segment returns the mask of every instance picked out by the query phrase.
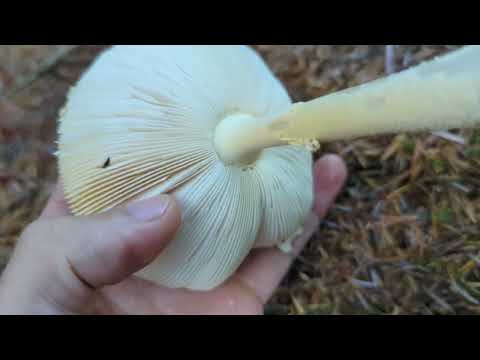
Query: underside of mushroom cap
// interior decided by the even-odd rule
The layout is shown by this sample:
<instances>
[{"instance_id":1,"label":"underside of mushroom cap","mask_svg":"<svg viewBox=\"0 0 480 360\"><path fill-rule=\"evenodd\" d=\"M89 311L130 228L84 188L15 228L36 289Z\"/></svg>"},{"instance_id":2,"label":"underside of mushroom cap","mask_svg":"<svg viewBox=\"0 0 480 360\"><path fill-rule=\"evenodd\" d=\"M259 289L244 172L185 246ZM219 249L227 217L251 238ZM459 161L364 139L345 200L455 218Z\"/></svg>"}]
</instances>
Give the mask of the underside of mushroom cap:
<instances>
[{"instance_id":1,"label":"underside of mushroom cap","mask_svg":"<svg viewBox=\"0 0 480 360\"><path fill-rule=\"evenodd\" d=\"M277 147L263 150L249 163L227 163L220 158L214 144L215 129L222 120L233 114L246 114L260 123L265 122L289 108L291 101L285 90L256 53L246 46L115 46L101 55L72 90L60 118L58 159L60 174L72 212L77 215L96 214L127 203L166 193L173 193L182 207L182 225L175 238L155 261L139 274L164 286L206 290L218 286L235 271L254 246L274 246L287 239L299 228L310 209L313 201L312 156L306 149L293 146Z\"/></svg>"}]
</instances>

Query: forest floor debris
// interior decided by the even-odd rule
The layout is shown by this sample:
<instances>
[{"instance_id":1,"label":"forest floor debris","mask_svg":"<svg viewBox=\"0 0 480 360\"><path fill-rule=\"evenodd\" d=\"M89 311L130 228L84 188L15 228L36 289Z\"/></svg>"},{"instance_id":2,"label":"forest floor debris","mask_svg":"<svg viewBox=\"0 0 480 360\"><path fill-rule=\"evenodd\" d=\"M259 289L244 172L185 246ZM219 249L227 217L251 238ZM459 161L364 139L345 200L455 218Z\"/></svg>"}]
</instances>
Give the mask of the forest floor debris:
<instances>
[{"instance_id":1,"label":"forest floor debris","mask_svg":"<svg viewBox=\"0 0 480 360\"><path fill-rule=\"evenodd\" d=\"M480 314L480 130L458 130L431 134L402 134L326 144L316 156L330 151L339 154L345 159L350 172L347 186L324 222L266 308L267 314ZM68 89L105 46L83 45L69 50L63 45L49 46L0 46L0 271L5 264L21 231L39 215L57 178L55 158L56 119ZM449 45L398 45L394 46L346 45L255 45L296 101L307 100L385 76L389 72L398 71L457 48Z\"/></svg>"}]
</instances>

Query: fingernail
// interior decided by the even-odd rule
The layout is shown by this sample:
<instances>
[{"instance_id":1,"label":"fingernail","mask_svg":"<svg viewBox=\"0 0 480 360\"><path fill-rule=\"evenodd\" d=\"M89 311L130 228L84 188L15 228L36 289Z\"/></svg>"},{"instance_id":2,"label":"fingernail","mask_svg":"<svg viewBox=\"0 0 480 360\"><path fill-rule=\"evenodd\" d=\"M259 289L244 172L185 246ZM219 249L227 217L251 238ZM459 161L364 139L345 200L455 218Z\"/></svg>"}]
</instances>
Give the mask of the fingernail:
<instances>
[{"instance_id":1,"label":"fingernail","mask_svg":"<svg viewBox=\"0 0 480 360\"><path fill-rule=\"evenodd\" d=\"M127 205L127 211L131 216L140 221L148 222L160 219L166 212L171 202L170 196L164 195L159 196Z\"/></svg>"}]
</instances>

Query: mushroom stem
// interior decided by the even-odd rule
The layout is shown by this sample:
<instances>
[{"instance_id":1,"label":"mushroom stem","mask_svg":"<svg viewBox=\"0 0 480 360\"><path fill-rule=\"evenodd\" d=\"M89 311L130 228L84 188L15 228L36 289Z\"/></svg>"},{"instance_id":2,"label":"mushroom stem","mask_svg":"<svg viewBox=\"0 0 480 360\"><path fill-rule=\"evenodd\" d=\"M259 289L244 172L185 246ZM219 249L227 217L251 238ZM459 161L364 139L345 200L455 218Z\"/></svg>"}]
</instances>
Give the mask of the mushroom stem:
<instances>
[{"instance_id":1,"label":"mushroom stem","mask_svg":"<svg viewBox=\"0 0 480 360\"><path fill-rule=\"evenodd\" d=\"M427 130L432 131L474 127L480 124L480 46L467 46L462 49L405 71L362 85L303 103L296 103L284 114L260 125L254 121L244 121L238 118L230 122L235 126L225 125L228 130L222 131L218 138L222 153L226 154L229 161L236 162L240 159L269 147L290 144L311 146L316 141L327 141L346 140L360 137L392 133Z\"/></svg>"},{"instance_id":2,"label":"mushroom stem","mask_svg":"<svg viewBox=\"0 0 480 360\"><path fill-rule=\"evenodd\" d=\"M312 139L323 141L344 140L359 137L407 131L440 130L473 127L480 124L480 46L468 46L458 51L389 77L372 82L307 102L294 104L287 113L271 121L269 125L269 131L275 132L277 137L291 142Z\"/></svg>"},{"instance_id":3,"label":"mushroom stem","mask_svg":"<svg viewBox=\"0 0 480 360\"><path fill-rule=\"evenodd\" d=\"M258 121L252 116L248 114L234 114L223 119L218 125L215 130L214 140L215 148L220 159L227 165L247 165L253 162L258 156L261 151L266 148L284 145L288 145L287 141L281 140L278 134L269 130L268 126Z\"/></svg>"}]
</instances>

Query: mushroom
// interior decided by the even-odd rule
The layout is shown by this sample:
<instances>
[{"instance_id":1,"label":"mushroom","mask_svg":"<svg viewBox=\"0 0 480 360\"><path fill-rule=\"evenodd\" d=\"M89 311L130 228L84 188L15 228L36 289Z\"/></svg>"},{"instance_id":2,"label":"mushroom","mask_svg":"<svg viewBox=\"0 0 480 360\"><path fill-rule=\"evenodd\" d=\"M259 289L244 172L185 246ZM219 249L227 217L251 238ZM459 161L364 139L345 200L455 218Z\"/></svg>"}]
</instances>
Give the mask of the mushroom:
<instances>
[{"instance_id":1,"label":"mushroom","mask_svg":"<svg viewBox=\"0 0 480 360\"><path fill-rule=\"evenodd\" d=\"M156 260L138 274L143 277L168 287L207 290L217 287L232 275L252 249L278 246L286 251L306 218L313 202L312 150L318 149L319 142L404 131L431 130L473 126L480 121L480 46L470 46L412 69L360 86L307 102L293 104L286 90L255 51L248 46L114 46L103 53L70 91L59 119L59 172L72 213L77 216L100 213L121 205L166 193L174 194L182 208L182 225L175 238Z\"/></svg>"}]
</instances>

